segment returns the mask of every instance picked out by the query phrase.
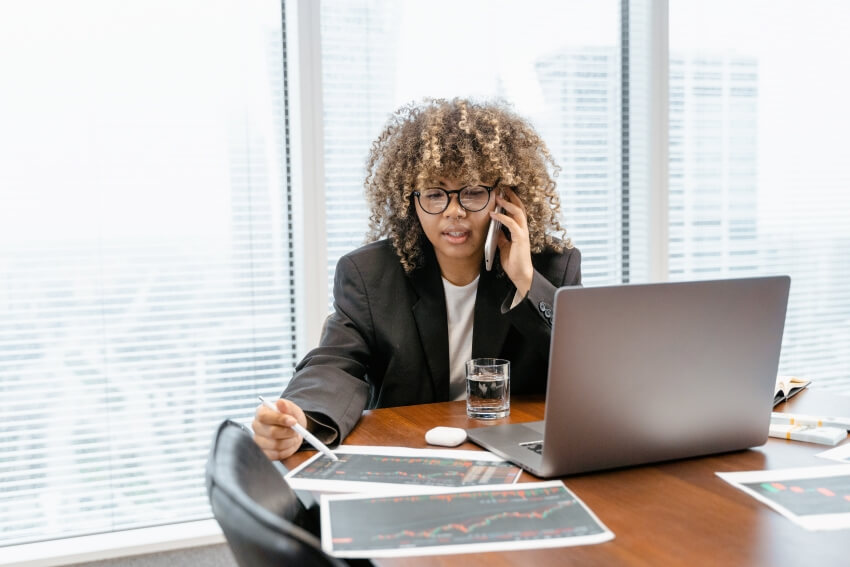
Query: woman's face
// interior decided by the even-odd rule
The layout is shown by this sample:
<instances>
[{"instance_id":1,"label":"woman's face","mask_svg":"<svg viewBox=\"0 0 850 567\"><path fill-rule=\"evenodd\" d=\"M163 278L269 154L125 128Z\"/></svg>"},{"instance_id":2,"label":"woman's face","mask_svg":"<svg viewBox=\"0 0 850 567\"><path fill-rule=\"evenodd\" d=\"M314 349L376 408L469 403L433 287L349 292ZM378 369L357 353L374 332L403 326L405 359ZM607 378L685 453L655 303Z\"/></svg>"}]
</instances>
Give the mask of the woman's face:
<instances>
[{"instance_id":1,"label":"woman's face","mask_svg":"<svg viewBox=\"0 0 850 567\"><path fill-rule=\"evenodd\" d=\"M475 212L470 212L460 205L458 193L450 194L448 207L440 213L430 214L423 209L422 203L427 203L427 195L423 189L419 198L415 199L417 215L424 232L434 249L439 263L444 272L449 266L469 269L473 267L479 270L483 255L484 244L490 221L489 212L495 208L495 194L489 194L489 199L482 210ZM469 186L455 179L439 178L433 187L439 187L447 191L457 191ZM474 189L464 201L469 205L474 202L475 193Z\"/></svg>"}]
</instances>

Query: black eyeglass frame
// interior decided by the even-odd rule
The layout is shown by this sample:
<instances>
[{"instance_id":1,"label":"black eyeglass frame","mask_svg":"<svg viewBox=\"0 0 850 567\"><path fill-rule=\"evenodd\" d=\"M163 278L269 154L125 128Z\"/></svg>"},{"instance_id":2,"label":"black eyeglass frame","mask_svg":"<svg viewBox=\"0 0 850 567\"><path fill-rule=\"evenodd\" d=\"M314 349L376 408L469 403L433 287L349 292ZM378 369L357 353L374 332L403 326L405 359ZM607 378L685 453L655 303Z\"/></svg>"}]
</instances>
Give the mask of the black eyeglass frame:
<instances>
[{"instance_id":1,"label":"black eyeglass frame","mask_svg":"<svg viewBox=\"0 0 850 567\"><path fill-rule=\"evenodd\" d=\"M459 189L450 191L440 187L429 187L428 190L437 189L443 192L446 196L446 204L440 211L434 212L429 211L421 204L421 192L417 190L412 192L412 196L415 196L423 212L434 215L441 214L446 211L451 203L451 196L456 193L458 202L463 209L468 212L478 212L485 209L489 203L492 192L499 185L500 179L497 179L492 186L481 185L483 184L466 186ZM471 187L480 187L487 190L488 198L486 202L478 209L471 209L465 206L461 198L461 193Z\"/></svg>"}]
</instances>

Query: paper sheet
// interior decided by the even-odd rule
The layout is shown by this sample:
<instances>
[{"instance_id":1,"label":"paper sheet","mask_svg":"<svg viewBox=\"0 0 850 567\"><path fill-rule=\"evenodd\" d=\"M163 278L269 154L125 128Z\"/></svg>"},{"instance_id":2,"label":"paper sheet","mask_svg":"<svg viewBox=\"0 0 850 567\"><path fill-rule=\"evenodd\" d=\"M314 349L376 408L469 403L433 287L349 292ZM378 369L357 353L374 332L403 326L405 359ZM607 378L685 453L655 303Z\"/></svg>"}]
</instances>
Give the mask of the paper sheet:
<instances>
[{"instance_id":1,"label":"paper sheet","mask_svg":"<svg viewBox=\"0 0 850 567\"><path fill-rule=\"evenodd\" d=\"M516 483L521 474L521 469L489 452L483 451L416 449L402 447L358 446L344 445L334 451L340 461L334 462L318 453L285 476L292 488L326 492L378 492L392 489L399 486L418 486L437 491L447 488Z\"/></svg>"},{"instance_id":2,"label":"paper sheet","mask_svg":"<svg viewBox=\"0 0 850 567\"><path fill-rule=\"evenodd\" d=\"M338 557L392 557L487 552L594 544L614 539L614 535L588 508L559 481L497 486L449 489L436 493L409 493L392 496L358 495L321 495L322 546L325 551Z\"/></svg>"},{"instance_id":3,"label":"paper sheet","mask_svg":"<svg viewBox=\"0 0 850 567\"><path fill-rule=\"evenodd\" d=\"M850 463L850 443L845 443L845 444L829 450L816 454L817 457L829 459L845 463Z\"/></svg>"},{"instance_id":4,"label":"paper sheet","mask_svg":"<svg viewBox=\"0 0 850 567\"><path fill-rule=\"evenodd\" d=\"M850 528L850 465L830 465L832 466L787 469L777 470L716 473L719 477L764 503L802 527L809 530L829 530Z\"/></svg>"}]
</instances>

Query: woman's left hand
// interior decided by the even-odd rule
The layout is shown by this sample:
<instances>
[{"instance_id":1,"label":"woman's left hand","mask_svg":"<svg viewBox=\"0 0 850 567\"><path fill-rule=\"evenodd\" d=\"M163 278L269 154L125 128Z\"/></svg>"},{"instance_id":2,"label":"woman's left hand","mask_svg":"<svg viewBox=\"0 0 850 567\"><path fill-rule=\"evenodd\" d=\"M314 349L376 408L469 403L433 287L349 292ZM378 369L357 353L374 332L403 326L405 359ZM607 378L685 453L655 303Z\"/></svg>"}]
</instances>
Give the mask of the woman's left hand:
<instances>
[{"instance_id":1,"label":"woman's left hand","mask_svg":"<svg viewBox=\"0 0 850 567\"><path fill-rule=\"evenodd\" d=\"M531 259L529 232L525 208L519 198L512 189L506 189L503 197L497 196L496 203L503 208L503 213L490 212L491 218L500 221L510 232L510 240L500 231L498 244L501 264L505 272L512 281L520 297L524 297L530 289L533 276L533 267Z\"/></svg>"}]
</instances>

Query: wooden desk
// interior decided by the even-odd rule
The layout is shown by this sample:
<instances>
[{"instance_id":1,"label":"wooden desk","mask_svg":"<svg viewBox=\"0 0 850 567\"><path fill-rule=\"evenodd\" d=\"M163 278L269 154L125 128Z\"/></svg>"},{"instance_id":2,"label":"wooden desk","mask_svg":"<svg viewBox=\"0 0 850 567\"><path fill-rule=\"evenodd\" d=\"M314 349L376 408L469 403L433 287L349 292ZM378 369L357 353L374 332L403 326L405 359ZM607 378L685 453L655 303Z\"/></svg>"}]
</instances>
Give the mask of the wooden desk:
<instances>
[{"instance_id":1,"label":"wooden desk","mask_svg":"<svg viewBox=\"0 0 850 567\"><path fill-rule=\"evenodd\" d=\"M561 479L615 533L615 540L597 545L528 551L375 560L376 565L397 567L454 566L534 566L611 565L692 566L696 565L845 566L850 564L850 533L846 530L827 532L808 532L717 477L714 472L771 469L801 466L823 466L833 462L813 456L829 447L770 438L766 446L727 454L568 477ZM484 422L467 419L463 401L367 411L345 444L426 447L424 432L438 424L465 428L482 426ZM850 398L807 390L775 410L850 416ZM492 423L516 423L541 419L545 410L542 398L513 399L510 417ZM291 469L313 453L293 455L283 463ZM520 482L537 481L536 477L524 472ZM458 448L477 449L475 444L467 443Z\"/></svg>"}]
</instances>

